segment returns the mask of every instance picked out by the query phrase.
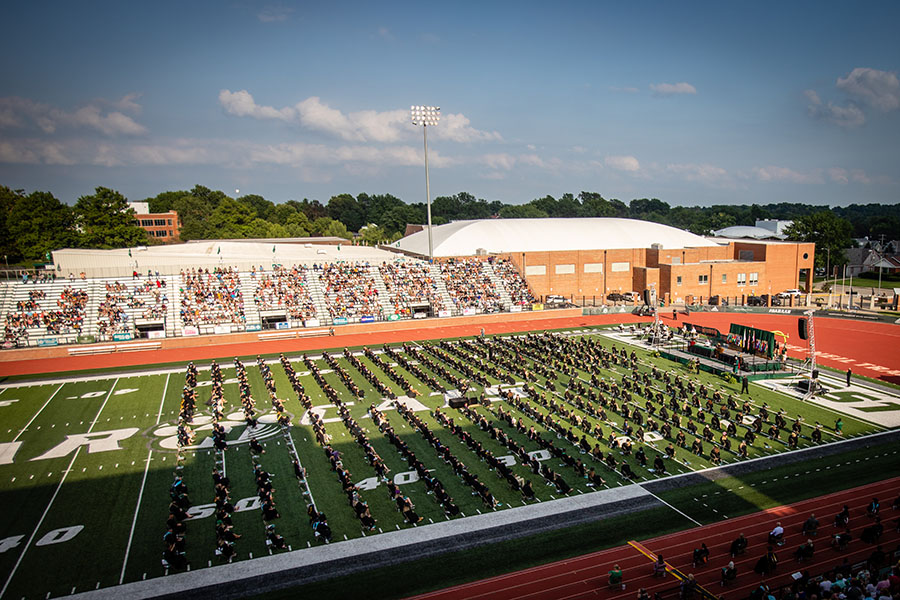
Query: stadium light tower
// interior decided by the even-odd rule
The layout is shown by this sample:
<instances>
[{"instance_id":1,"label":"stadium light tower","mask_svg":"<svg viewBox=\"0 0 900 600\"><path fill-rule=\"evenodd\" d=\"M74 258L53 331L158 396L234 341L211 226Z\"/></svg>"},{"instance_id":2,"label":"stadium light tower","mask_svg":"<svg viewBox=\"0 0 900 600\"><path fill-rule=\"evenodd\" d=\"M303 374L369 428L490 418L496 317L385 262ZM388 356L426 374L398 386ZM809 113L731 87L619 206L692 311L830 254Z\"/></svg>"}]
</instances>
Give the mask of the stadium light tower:
<instances>
[{"instance_id":1,"label":"stadium light tower","mask_svg":"<svg viewBox=\"0 0 900 600\"><path fill-rule=\"evenodd\" d=\"M433 249L432 226L430 191L427 148L427 126L437 126L440 119L440 107L430 106L411 106L411 124L423 126L424 153L425 169L427 220L429 261L433 263Z\"/></svg>"}]
</instances>

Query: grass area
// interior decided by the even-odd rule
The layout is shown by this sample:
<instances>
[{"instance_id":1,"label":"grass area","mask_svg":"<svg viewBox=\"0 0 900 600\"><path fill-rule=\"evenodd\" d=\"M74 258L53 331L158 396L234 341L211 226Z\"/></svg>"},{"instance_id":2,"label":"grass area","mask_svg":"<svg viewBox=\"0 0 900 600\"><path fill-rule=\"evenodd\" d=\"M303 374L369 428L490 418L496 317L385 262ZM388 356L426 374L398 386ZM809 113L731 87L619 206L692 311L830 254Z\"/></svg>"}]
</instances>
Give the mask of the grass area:
<instances>
[{"instance_id":1,"label":"grass area","mask_svg":"<svg viewBox=\"0 0 900 600\"><path fill-rule=\"evenodd\" d=\"M184 379L183 365L169 375L100 373L95 380L3 388L0 397L6 433L1 431L0 502L11 508L0 515L0 540L17 538L16 544L0 554L0 571L12 574L7 597L60 595L163 575L161 539L168 514L168 489L176 468L173 441ZM540 352L517 336L504 336L479 344L456 344L398 352L449 389L451 380L486 376L491 387L473 386L497 401L474 409L529 452L542 447L494 414L501 408L601 474L612 487L624 478L548 430L548 418L567 430L583 419L602 427L601 433L577 431L620 464L627 461L642 482L661 477L610 446L611 439L622 436L625 422L620 412L610 409L603 420L565 391L570 377L590 387L591 370L569 359L579 355L578 336L559 341L558 352ZM293 477L287 445L294 444L307 472L317 509L326 512L336 542L364 535L334 471L303 416L305 412L280 364L271 365L273 381L293 421L288 436L265 420L273 416L263 378L254 360L243 362L263 427L255 433L267 450L258 461L275 476L275 499L282 516L275 525L294 550L316 544L305 514L307 500ZM467 577L480 577L619 544L627 538L650 537L687 525L661 508L618 526L603 522L507 544L497 549L476 549L446 562L448 572L437 579L436 563L426 562L411 571L387 569L375 576L393 580L407 575L412 589L448 585ZM309 357L336 391L395 477L407 478L400 486L426 524L448 518L417 478L405 476L410 466L367 417L370 404L379 405L396 432L445 485L465 516L489 510L452 471L426 440L386 403L372 383L343 356L335 360L364 394L356 399L318 351ZM256 488L234 365L221 361L229 448L224 456L235 506L237 561L267 555L263 522L254 504ZM184 475L197 516L187 522L187 557L193 570L221 562L215 555L215 518L208 512L215 496L211 476L216 456L208 447L210 371L199 371L195 447L185 450ZM375 533L408 527L393 500L301 358L290 356L301 383L326 422L325 429L378 523ZM488 484L501 509L524 505L521 494L513 490L432 414L445 400L400 365L392 365L418 392L407 404L478 478ZM805 418L800 446L811 445L809 423L825 423L824 441L830 441L834 411L753 386L753 412L765 401L772 416L783 408L789 425L797 413ZM528 399L525 405L496 398L498 378L491 368L503 364L530 371L528 380L540 390L545 400ZM739 384L727 384L707 372L697 375L636 349L641 376L655 367L670 370L672 377L727 394L739 392ZM498 457L510 454L494 437L454 409L443 409L465 432ZM710 466L707 443L703 457L678 447L669 472L687 472ZM540 500L554 500L557 491L514 459L512 470L532 482ZM551 464L578 493L593 491L574 467L552 459ZM760 436L750 447L750 457L784 452L785 444ZM63 446L71 436L106 436L119 432L113 445ZM373 359L356 357L398 396L402 390ZM844 415L845 435L869 434L879 428ZM621 383L630 370L616 364L598 371L606 383ZM627 404L648 415L646 400L637 389ZM646 443L649 462L671 439ZM361 581L355 589L373 591L372 582ZM614 341L588 335L609 349ZM522 378L516 373L516 383L503 387L521 390ZM734 453L723 452L723 463L738 460ZM494 355L490 362L481 353L489 345ZM475 570L461 567L478 562Z\"/></svg>"}]
</instances>

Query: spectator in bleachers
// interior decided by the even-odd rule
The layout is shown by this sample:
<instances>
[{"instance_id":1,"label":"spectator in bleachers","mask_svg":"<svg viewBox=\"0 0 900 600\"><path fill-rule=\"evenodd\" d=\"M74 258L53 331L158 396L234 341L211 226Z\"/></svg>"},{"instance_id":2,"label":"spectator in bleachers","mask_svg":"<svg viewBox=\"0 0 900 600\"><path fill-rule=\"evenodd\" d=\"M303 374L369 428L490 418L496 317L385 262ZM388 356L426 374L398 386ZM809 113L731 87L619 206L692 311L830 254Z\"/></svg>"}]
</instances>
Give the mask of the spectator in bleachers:
<instances>
[{"instance_id":1,"label":"spectator in bleachers","mask_svg":"<svg viewBox=\"0 0 900 600\"><path fill-rule=\"evenodd\" d=\"M181 318L184 325L206 325L228 323L244 324L246 319L238 271L232 267L225 268L219 267L211 271L207 269L192 269L188 271L181 270Z\"/></svg>"},{"instance_id":2,"label":"spectator in bleachers","mask_svg":"<svg viewBox=\"0 0 900 600\"><path fill-rule=\"evenodd\" d=\"M254 292L254 300L259 310L267 310L284 309L289 319L304 320L316 317L316 308L310 295L307 280L307 276L309 269L306 265L295 266L289 269L281 266L275 267L271 275L265 273L261 271L258 278L255 267L251 273L251 278L257 282L257 286Z\"/></svg>"},{"instance_id":3,"label":"spectator in bleachers","mask_svg":"<svg viewBox=\"0 0 900 600\"><path fill-rule=\"evenodd\" d=\"M411 262L384 262L378 267L389 296L389 302L394 308L394 313L399 315L410 316L412 311L411 306L426 303L436 312L445 308L427 263Z\"/></svg>"},{"instance_id":4,"label":"spectator in bleachers","mask_svg":"<svg viewBox=\"0 0 900 600\"><path fill-rule=\"evenodd\" d=\"M528 305L533 304L536 300L526 280L519 272L511 260L504 258L500 258L493 262L494 271L499 276L511 298L513 305Z\"/></svg>"},{"instance_id":5,"label":"spectator in bleachers","mask_svg":"<svg viewBox=\"0 0 900 600\"><path fill-rule=\"evenodd\" d=\"M440 263L440 270L449 294L457 309L461 311L468 308L472 308L482 312L497 312L501 309L500 296L490 278L482 269L482 261L470 257L460 259L453 259Z\"/></svg>"},{"instance_id":6,"label":"spectator in bleachers","mask_svg":"<svg viewBox=\"0 0 900 600\"><path fill-rule=\"evenodd\" d=\"M370 272L369 263L336 263L320 265L313 265L313 269L318 272L324 293L326 305L330 315L333 319L338 317L350 319L366 316L381 316L382 310L374 280Z\"/></svg>"}]
</instances>

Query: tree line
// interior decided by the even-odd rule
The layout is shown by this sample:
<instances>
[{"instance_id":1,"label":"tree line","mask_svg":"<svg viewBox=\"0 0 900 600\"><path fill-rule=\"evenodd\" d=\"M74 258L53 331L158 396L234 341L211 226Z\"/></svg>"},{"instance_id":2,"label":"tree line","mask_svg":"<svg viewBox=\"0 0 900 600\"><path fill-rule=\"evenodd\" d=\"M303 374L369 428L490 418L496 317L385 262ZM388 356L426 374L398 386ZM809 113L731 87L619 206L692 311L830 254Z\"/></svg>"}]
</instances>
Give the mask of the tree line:
<instances>
[{"instance_id":1,"label":"tree line","mask_svg":"<svg viewBox=\"0 0 900 600\"><path fill-rule=\"evenodd\" d=\"M831 264L840 264L843 249L851 247L853 237L895 238L900 230L900 205L858 204L830 209L799 203L673 207L660 199L636 198L627 203L594 192L566 193L557 198L549 195L518 205L480 199L465 191L451 196L437 196L432 202L432 222L437 225L455 220L492 218L615 217L648 220L705 235L727 226L754 225L757 219L791 219L795 222L788 232L792 240L816 242L819 255L830 249ZM277 204L255 193L233 198L223 192L198 185L190 190L167 191L145 200L154 214L177 210L182 223L181 240L334 236L370 244L387 243L403 237L407 224L423 224L426 220L425 202L409 204L390 194L338 194L323 203L316 199L290 200ZM158 243L137 226L122 193L99 186L93 194L80 197L72 207L44 191L26 192L0 186L0 238L8 263L43 260L50 251L64 247L87 248L117 248ZM826 257L817 255L817 262L824 266Z\"/></svg>"}]
</instances>

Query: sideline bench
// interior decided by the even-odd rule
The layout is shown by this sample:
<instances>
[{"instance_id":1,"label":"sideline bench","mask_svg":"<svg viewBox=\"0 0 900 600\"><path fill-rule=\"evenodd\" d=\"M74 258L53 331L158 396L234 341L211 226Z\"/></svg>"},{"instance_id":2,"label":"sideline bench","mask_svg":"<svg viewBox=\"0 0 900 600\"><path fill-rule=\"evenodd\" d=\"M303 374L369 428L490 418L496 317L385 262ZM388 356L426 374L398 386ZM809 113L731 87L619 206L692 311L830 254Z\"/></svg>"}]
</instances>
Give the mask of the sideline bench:
<instances>
[{"instance_id":1,"label":"sideline bench","mask_svg":"<svg viewBox=\"0 0 900 600\"><path fill-rule=\"evenodd\" d=\"M113 345L106 345L102 346L94 345L83 346L70 348L68 350L69 355L77 356L78 355L89 355L115 352L117 346Z\"/></svg>"}]
</instances>

